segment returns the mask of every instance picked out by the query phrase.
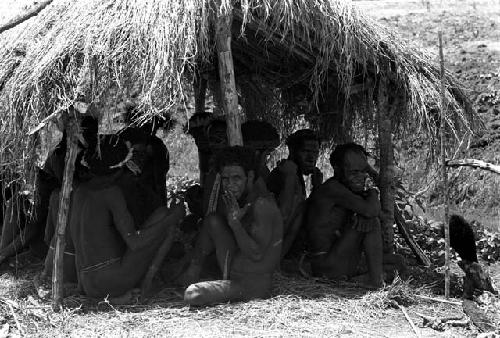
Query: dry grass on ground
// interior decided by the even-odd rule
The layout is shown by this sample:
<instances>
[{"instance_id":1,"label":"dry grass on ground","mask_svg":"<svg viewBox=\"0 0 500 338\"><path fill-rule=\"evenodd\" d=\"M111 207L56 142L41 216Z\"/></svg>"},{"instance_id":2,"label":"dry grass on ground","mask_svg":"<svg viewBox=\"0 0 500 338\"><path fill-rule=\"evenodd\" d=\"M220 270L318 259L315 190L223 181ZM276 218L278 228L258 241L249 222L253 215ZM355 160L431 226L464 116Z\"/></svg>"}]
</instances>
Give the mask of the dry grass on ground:
<instances>
[{"instance_id":1,"label":"dry grass on ground","mask_svg":"<svg viewBox=\"0 0 500 338\"><path fill-rule=\"evenodd\" d=\"M465 317L461 306L419 299L418 295L438 296L433 295L434 283L422 284L422 279L417 282L399 280L381 291L367 291L350 283L338 283L277 275L273 298L245 303L225 304L203 309L190 309L181 302L182 289L164 289L146 304L114 307L105 302L94 302L81 297L68 297L65 301L66 309L58 314L51 311L50 302L39 299L30 280L36 268L30 272L22 272L15 277L14 272L7 272L0 276L0 282L3 287L0 296L0 334L20 335L47 337L72 336L121 336L140 337L163 336L209 337L240 336L262 337L287 336L331 337L338 336L369 337L396 337L414 336L412 329L398 304L404 307L422 336L440 336L444 337L461 336L477 333L476 329L462 328L451 328L441 332L421 327L422 320L418 313L436 317ZM500 284L500 270L494 277ZM428 274L416 268L420 276Z\"/></svg>"}]
</instances>

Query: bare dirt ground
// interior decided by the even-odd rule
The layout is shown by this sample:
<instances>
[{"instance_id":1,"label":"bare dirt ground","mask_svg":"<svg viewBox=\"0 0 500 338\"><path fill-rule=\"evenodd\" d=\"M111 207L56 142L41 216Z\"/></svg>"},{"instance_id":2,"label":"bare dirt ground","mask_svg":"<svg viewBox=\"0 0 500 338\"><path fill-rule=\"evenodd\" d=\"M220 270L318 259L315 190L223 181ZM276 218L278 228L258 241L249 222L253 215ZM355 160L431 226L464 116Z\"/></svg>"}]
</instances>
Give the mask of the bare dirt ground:
<instances>
[{"instance_id":1,"label":"bare dirt ground","mask_svg":"<svg viewBox=\"0 0 500 338\"><path fill-rule=\"evenodd\" d=\"M464 328L447 327L443 332L423 327L420 314L438 317L454 316L466 318L460 305L421 300L420 295L442 298L443 275L434 269L411 268L413 279L409 282L400 282L376 292L369 292L349 283L335 283L278 275L273 299L220 306L204 309L190 309L183 305L179 289L165 289L146 304L114 307L104 301L93 301L80 297L67 297L65 310L59 313L53 312L48 301L39 297L32 283L33 275L40 270L40 264L35 264L26 270L7 269L0 273L0 336L38 336L43 337L76 336L117 336L146 337L157 336L218 337L235 336L276 337L280 336L307 337L414 337L415 333L398 304L403 307L417 327L418 333L424 337L442 337L475 336L479 331L470 325ZM469 155L500 163L500 149L496 126L499 106L500 24L500 1L418 1L357 1L357 5L384 23L392 27L418 47L437 55L437 32L440 28L444 30L447 64L471 89L471 96L484 118L487 128L476 140L480 145ZM476 187L476 194L471 197L469 191L459 205L473 207L492 202L488 216L493 218L495 205L491 200L491 194L498 196L498 182L485 175L480 179L478 173L465 170L461 185ZM22 1L2 0L0 4L0 22L7 20L16 11L25 9ZM460 279L456 274L452 280L452 301L458 302ZM498 289L500 285L500 263L488 266ZM183 172L182 162L177 162L177 172ZM489 198L479 192L489 189ZM452 271L457 272L459 268L454 263Z\"/></svg>"}]
</instances>

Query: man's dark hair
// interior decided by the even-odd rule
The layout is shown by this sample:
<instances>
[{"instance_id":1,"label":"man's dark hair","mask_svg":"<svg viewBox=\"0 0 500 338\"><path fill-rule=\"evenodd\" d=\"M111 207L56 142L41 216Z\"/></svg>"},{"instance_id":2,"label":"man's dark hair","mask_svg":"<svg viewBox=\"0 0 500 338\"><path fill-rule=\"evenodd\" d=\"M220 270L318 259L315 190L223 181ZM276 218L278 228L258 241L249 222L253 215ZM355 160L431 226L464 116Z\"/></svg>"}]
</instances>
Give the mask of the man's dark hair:
<instances>
[{"instance_id":1,"label":"man's dark hair","mask_svg":"<svg viewBox=\"0 0 500 338\"><path fill-rule=\"evenodd\" d=\"M344 163L345 156L348 152L352 152L360 154L367 156L368 154L364 148L360 145L355 143L350 142L352 143L340 144L342 145L337 145L332 153L331 152L330 159L330 163L332 167L337 166L341 167Z\"/></svg>"},{"instance_id":2,"label":"man's dark hair","mask_svg":"<svg viewBox=\"0 0 500 338\"><path fill-rule=\"evenodd\" d=\"M217 171L220 172L224 166L239 166L243 167L244 171L247 173L252 170L255 170L255 157L254 152L251 148L239 146L234 146L230 147L226 147L220 150L217 154L216 160L217 166Z\"/></svg>"},{"instance_id":3,"label":"man's dark hair","mask_svg":"<svg viewBox=\"0 0 500 338\"><path fill-rule=\"evenodd\" d=\"M270 123L263 121L255 120L245 121L241 126L243 141L245 145L258 150L273 150L278 146L280 142L280 138L276 129Z\"/></svg>"},{"instance_id":4,"label":"man's dark hair","mask_svg":"<svg viewBox=\"0 0 500 338\"><path fill-rule=\"evenodd\" d=\"M301 129L288 136L286 143L289 149L289 151L295 151L299 149L303 146L306 141L316 141L319 145L321 142L320 137L318 136L316 132L310 129Z\"/></svg>"},{"instance_id":5,"label":"man's dark hair","mask_svg":"<svg viewBox=\"0 0 500 338\"><path fill-rule=\"evenodd\" d=\"M113 135L112 137L106 138L100 143L100 152L88 152L84 155L84 159L91 173L97 176L107 175L115 172L119 168L109 168L116 165L125 160L129 152L127 145L117 137Z\"/></svg>"},{"instance_id":6,"label":"man's dark hair","mask_svg":"<svg viewBox=\"0 0 500 338\"><path fill-rule=\"evenodd\" d=\"M81 131L83 137L89 148L94 148L96 145L98 134L98 127L99 123L97 118L88 115L88 116L83 117L80 123Z\"/></svg>"},{"instance_id":7,"label":"man's dark hair","mask_svg":"<svg viewBox=\"0 0 500 338\"><path fill-rule=\"evenodd\" d=\"M221 119L215 119L211 121L207 127L206 132L209 141L209 145L212 144L228 144L227 139L227 124L225 120Z\"/></svg>"}]
</instances>

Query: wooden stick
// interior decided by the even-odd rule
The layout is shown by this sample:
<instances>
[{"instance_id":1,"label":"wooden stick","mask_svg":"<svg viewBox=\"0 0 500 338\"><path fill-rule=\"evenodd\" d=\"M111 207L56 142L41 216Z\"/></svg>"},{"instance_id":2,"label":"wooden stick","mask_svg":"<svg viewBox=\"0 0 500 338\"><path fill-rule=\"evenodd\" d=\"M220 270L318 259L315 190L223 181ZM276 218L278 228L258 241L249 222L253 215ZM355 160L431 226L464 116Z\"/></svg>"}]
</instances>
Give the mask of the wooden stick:
<instances>
[{"instance_id":1,"label":"wooden stick","mask_svg":"<svg viewBox=\"0 0 500 338\"><path fill-rule=\"evenodd\" d=\"M178 222L169 228L165 238L158 250L150 265L148 270L141 284L141 297L145 298L150 289L151 289L152 281L154 277L158 271L162 263L169 251L171 247L174 240L176 230L178 226Z\"/></svg>"},{"instance_id":2,"label":"wooden stick","mask_svg":"<svg viewBox=\"0 0 500 338\"><path fill-rule=\"evenodd\" d=\"M445 126L446 120L445 116L446 112L445 86L444 81L445 72L444 65L444 58L442 42L442 33L440 30L438 34L439 42L440 68L441 86L441 102L440 139L441 147L441 169L443 186L444 208L444 220L445 238L445 296L448 300L450 293L450 237L448 220L449 218L449 197L448 180L446 168L445 139Z\"/></svg>"},{"instance_id":3,"label":"wooden stick","mask_svg":"<svg viewBox=\"0 0 500 338\"><path fill-rule=\"evenodd\" d=\"M220 84L223 110L226 117L228 141L230 146L243 145L241 129L241 117L239 112L237 91L235 82L233 58L231 48L231 39L232 13L219 13L217 18L216 31L216 42L218 55L219 73Z\"/></svg>"},{"instance_id":4,"label":"wooden stick","mask_svg":"<svg viewBox=\"0 0 500 338\"><path fill-rule=\"evenodd\" d=\"M462 303L460 302L456 302L444 299L437 298L420 295L416 295L416 297L421 299L426 300L438 302L447 304L456 305L462 305Z\"/></svg>"},{"instance_id":5,"label":"wooden stick","mask_svg":"<svg viewBox=\"0 0 500 338\"><path fill-rule=\"evenodd\" d=\"M224 262L223 275L223 280L228 280L229 278L229 270L230 258L230 254L229 249L226 253Z\"/></svg>"},{"instance_id":6,"label":"wooden stick","mask_svg":"<svg viewBox=\"0 0 500 338\"><path fill-rule=\"evenodd\" d=\"M446 161L446 166L451 167L469 166L475 168L483 169L497 174L500 174L500 165L496 165L479 160L473 159L463 159L459 160L450 160Z\"/></svg>"},{"instance_id":7,"label":"wooden stick","mask_svg":"<svg viewBox=\"0 0 500 338\"><path fill-rule=\"evenodd\" d=\"M66 152L62 191L60 195L59 209L58 213L56 231L56 245L53 266L52 288L53 296L53 307L54 311L59 311L62 303L63 295L63 258L65 246L65 234L68 217L70 201L70 197L72 189L76 157L78 152L77 135L77 117L70 115L66 126L67 134L67 148Z\"/></svg>"},{"instance_id":8,"label":"wooden stick","mask_svg":"<svg viewBox=\"0 0 500 338\"><path fill-rule=\"evenodd\" d=\"M213 213L217 210L217 207L219 195L221 181L221 177L219 173L217 173L212 188L209 199L206 215Z\"/></svg>"},{"instance_id":9,"label":"wooden stick","mask_svg":"<svg viewBox=\"0 0 500 338\"><path fill-rule=\"evenodd\" d=\"M25 13L16 17L5 24L0 26L0 34L18 25L34 16L35 16L41 12L46 6L50 4L53 0L47 0L41 2L36 5L31 9Z\"/></svg>"},{"instance_id":10,"label":"wooden stick","mask_svg":"<svg viewBox=\"0 0 500 338\"><path fill-rule=\"evenodd\" d=\"M12 305L10 302L6 302L6 303L8 306L11 313L16 324L16 326L18 330L21 337L24 336L24 332L19 321Z\"/></svg>"},{"instance_id":11,"label":"wooden stick","mask_svg":"<svg viewBox=\"0 0 500 338\"><path fill-rule=\"evenodd\" d=\"M427 267L431 266L431 261L420 247L415 241L411 233L407 230L404 219L401 212L397 206L395 205L394 215L396 224L399 232L403 237L410 248L416 257L418 262L423 265Z\"/></svg>"},{"instance_id":12,"label":"wooden stick","mask_svg":"<svg viewBox=\"0 0 500 338\"><path fill-rule=\"evenodd\" d=\"M398 304L398 306L403 313L405 317L410 324L414 332L417 337L421 337L420 333L418 332L417 328L410 317L409 316L407 312L404 307Z\"/></svg>"}]
</instances>

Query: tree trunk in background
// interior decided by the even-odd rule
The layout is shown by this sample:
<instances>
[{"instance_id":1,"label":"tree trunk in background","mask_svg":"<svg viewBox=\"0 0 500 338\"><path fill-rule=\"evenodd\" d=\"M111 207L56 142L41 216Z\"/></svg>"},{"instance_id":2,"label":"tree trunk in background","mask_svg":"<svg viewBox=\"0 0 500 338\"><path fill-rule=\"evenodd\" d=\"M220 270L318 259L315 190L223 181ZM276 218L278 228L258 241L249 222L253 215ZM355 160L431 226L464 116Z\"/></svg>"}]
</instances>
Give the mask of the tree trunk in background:
<instances>
[{"instance_id":1,"label":"tree trunk in background","mask_svg":"<svg viewBox=\"0 0 500 338\"><path fill-rule=\"evenodd\" d=\"M395 174L394 161L394 151L392 141L392 121L394 108L390 105L387 84L382 78L379 85L378 100L378 126L380 167L379 180L378 184L380 191L381 209L381 221L384 249L384 253L391 253L394 249L394 232L393 228L394 222L395 188L394 178Z\"/></svg>"},{"instance_id":2,"label":"tree trunk in background","mask_svg":"<svg viewBox=\"0 0 500 338\"><path fill-rule=\"evenodd\" d=\"M235 82L233 59L231 48L231 36L232 14L224 14L220 13L217 19L216 32L216 41L218 56L219 73L222 104L227 123L227 129L228 141L230 146L243 145L241 129L241 118L238 107L238 99Z\"/></svg>"},{"instance_id":3,"label":"tree trunk in background","mask_svg":"<svg viewBox=\"0 0 500 338\"><path fill-rule=\"evenodd\" d=\"M62 305L63 293L63 258L65 246L65 234L68 221L71 191L73 187L73 179L76 159L78 151L77 134L78 130L78 122L76 117L70 115L69 120L66 126L67 134L67 147L65 159L65 164L62 187L60 198L56 230L56 243L53 266L52 290L53 294L53 307L54 311L58 311Z\"/></svg>"}]
</instances>

